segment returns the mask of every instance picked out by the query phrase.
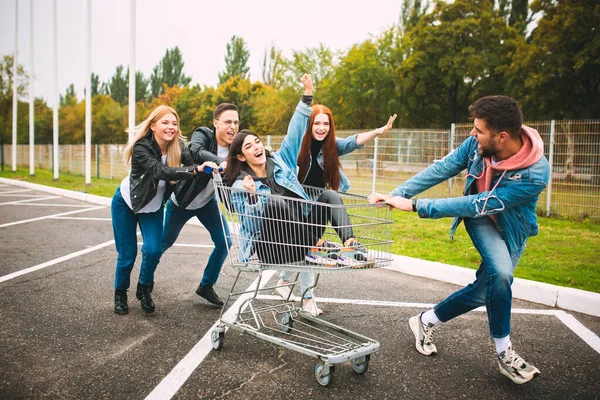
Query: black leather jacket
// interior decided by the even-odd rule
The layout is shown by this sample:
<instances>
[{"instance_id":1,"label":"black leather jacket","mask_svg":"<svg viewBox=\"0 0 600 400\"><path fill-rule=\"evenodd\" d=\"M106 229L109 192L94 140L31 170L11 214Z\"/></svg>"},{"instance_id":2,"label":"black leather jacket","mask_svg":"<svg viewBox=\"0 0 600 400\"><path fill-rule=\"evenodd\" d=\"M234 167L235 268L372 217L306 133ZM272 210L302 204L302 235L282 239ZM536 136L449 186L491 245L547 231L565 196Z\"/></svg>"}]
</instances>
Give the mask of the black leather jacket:
<instances>
[{"instance_id":1,"label":"black leather jacket","mask_svg":"<svg viewBox=\"0 0 600 400\"><path fill-rule=\"evenodd\" d=\"M209 161L219 164L226 160L217 158L217 143L215 130L207 127L201 127L194 130L191 140L188 147L195 163L200 164ZM206 188L212 176L204 174L197 174L192 181L182 181L178 182L175 188L175 197L180 208L186 208L199 193Z\"/></svg>"},{"instance_id":2,"label":"black leather jacket","mask_svg":"<svg viewBox=\"0 0 600 400\"><path fill-rule=\"evenodd\" d=\"M133 212L136 213L149 203L156 194L159 180L165 180L167 184L164 199L167 199L173 190L170 181L175 180L188 180L193 179L195 166L189 150L182 141L179 143L182 151L182 163L186 167L170 167L161 163L161 151L155 140L152 131L148 135L142 138L134 144L131 162L131 170L129 175L131 200Z\"/></svg>"}]
</instances>

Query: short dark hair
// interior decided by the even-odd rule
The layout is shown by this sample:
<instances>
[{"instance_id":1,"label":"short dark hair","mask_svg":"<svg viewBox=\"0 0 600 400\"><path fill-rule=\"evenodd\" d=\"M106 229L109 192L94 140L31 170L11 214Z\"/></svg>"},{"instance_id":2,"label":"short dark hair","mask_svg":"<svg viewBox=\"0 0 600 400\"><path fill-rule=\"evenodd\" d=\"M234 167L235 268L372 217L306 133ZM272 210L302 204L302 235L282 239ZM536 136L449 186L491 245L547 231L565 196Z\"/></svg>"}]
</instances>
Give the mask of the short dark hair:
<instances>
[{"instance_id":1,"label":"short dark hair","mask_svg":"<svg viewBox=\"0 0 600 400\"><path fill-rule=\"evenodd\" d=\"M214 118L215 119L219 119L220 115L224 112L230 110L232 110L238 112L238 111L237 107L233 104L229 103L220 103L215 109L213 114Z\"/></svg>"},{"instance_id":2,"label":"short dark hair","mask_svg":"<svg viewBox=\"0 0 600 400\"><path fill-rule=\"evenodd\" d=\"M485 120L488 128L495 133L506 131L511 137L515 138L519 136L522 123L523 115L516 100L507 96L496 95L483 97L477 100L469 106L469 112L472 119L477 118Z\"/></svg>"}]
</instances>

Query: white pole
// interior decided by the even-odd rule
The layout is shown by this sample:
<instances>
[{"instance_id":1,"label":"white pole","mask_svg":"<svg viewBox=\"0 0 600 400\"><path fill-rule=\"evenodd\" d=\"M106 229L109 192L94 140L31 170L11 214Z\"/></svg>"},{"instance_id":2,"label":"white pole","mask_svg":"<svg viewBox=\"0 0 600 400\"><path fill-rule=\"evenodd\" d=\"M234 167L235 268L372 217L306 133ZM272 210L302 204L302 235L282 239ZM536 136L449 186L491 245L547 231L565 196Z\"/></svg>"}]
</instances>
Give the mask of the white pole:
<instances>
[{"instance_id":1,"label":"white pole","mask_svg":"<svg viewBox=\"0 0 600 400\"><path fill-rule=\"evenodd\" d=\"M378 155L378 138L377 136L374 140L374 148L373 163L372 180L372 184L371 193L374 193L376 190L377 167Z\"/></svg>"},{"instance_id":2,"label":"white pole","mask_svg":"<svg viewBox=\"0 0 600 400\"><path fill-rule=\"evenodd\" d=\"M550 127L550 135L549 152L549 156L548 160L550 168L550 175L549 180L547 186L546 211L546 216L550 218L551 212L551 207L552 185L552 181L553 159L554 152L555 134L555 120L551 120Z\"/></svg>"},{"instance_id":3,"label":"white pole","mask_svg":"<svg viewBox=\"0 0 600 400\"><path fill-rule=\"evenodd\" d=\"M92 110L91 105L92 101L91 88L91 37L92 33L91 26L91 0L87 0L87 8L86 12L87 24L87 43L86 66L86 87L85 94L86 98L85 100L86 104L85 113L85 185L91 185L91 146Z\"/></svg>"},{"instance_id":4,"label":"white pole","mask_svg":"<svg viewBox=\"0 0 600 400\"><path fill-rule=\"evenodd\" d=\"M35 132L34 109L34 40L33 17L33 0L30 0L30 69L31 67L30 76L30 86L29 119L29 151L30 175L35 175L35 152L34 154L35 147L34 130Z\"/></svg>"},{"instance_id":5,"label":"white pole","mask_svg":"<svg viewBox=\"0 0 600 400\"><path fill-rule=\"evenodd\" d=\"M57 40L58 42L57 33L57 0L53 0L53 46L54 68L54 93L53 118L53 148L54 180L59 180L59 143L58 139L59 131L59 125L58 110L59 104L58 81L58 49Z\"/></svg>"},{"instance_id":6,"label":"white pole","mask_svg":"<svg viewBox=\"0 0 600 400\"><path fill-rule=\"evenodd\" d=\"M135 85L135 46L136 24L136 0L130 0L130 51L129 74L129 139L131 140L134 134L136 111L136 103L135 94L136 90Z\"/></svg>"},{"instance_id":7,"label":"white pole","mask_svg":"<svg viewBox=\"0 0 600 400\"><path fill-rule=\"evenodd\" d=\"M18 0L15 0L15 41L13 65L13 91L12 124L12 171L17 171L17 113L18 101L17 96L18 90L18 67L17 69L18 61L18 56L17 58L18 50Z\"/></svg>"}]
</instances>

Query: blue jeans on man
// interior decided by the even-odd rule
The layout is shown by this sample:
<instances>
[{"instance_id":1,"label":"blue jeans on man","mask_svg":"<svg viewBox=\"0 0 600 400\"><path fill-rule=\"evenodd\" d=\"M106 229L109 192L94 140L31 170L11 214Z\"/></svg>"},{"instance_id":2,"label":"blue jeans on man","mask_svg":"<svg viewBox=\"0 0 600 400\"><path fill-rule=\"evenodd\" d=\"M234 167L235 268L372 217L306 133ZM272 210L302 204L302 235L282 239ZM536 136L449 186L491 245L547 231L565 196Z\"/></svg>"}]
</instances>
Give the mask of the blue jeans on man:
<instances>
[{"instance_id":1,"label":"blue jeans on man","mask_svg":"<svg viewBox=\"0 0 600 400\"><path fill-rule=\"evenodd\" d=\"M162 253L161 248L161 242L163 227L163 211L162 207L154 213L141 213L135 214L122 197L119 187L112 198L111 210L112 222L116 248L118 254L114 288L120 290L127 290L130 285L130 275L133 268L137 254L138 244L136 229L139 224L143 242L142 249L142 261L140 269L139 283L149 286L154 284L154 273L158 265Z\"/></svg>"},{"instance_id":2,"label":"blue jeans on man","mask_svg":"<svg viewBox=\"0 0 600 400\"><path fill-rule=\"evenodd\" d=\"M464 221L466 229L475 247L481 256L482 261L476 273L476 280L462 289L454 293L433 308L440 321L445 322L474 309L480 306L486 305L490 332L494 338L503 338L509 335L511 331L510 320L511 314L513 273L519 261L521 253L511 258L506 242L502 239L494 222L488 216L479 218L465 218Z\"/></svg>"},{"instance_id":3,"label":"blue jeans on man","mask_svg":"<svg viewBox=\"0 0 600 400\"><path fill-rule=\"evenodd\" d=\"M168 200L166 205L162 244L162 251L164 252L173 245L186 222L193 217L196 216L200 222L208 231L215 246L210 256L206 265L201 283L202 287L211 287L216 283L222 266L228 254L228 250L232 245L229 231L227 223L220 213L216 197L214 197L203 207L193 210L184 209L175 205L171 199Z\"/></svg>"}]
</instances>

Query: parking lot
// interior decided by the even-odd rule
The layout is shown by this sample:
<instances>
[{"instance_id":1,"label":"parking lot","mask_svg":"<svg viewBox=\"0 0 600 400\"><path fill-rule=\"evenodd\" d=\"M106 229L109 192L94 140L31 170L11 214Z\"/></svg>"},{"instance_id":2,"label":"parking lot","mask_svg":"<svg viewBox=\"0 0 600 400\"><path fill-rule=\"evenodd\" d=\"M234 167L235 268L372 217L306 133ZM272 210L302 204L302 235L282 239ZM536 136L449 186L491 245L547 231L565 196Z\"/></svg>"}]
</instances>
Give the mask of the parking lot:
<instances>
[{"instance_id":1,"label":"parking lot","mask_svg":"<svg viewBox=\"0 0 600 400\"><path fill-rule=\"evenodd\" d=\"M333 383L327 387L320 386L314 376L315 359L236 332L226 331L222 351L212 350L210 335L221 311L194 294L211 250L210 236L201 226L186 224L176 245L165 253L157 270L154 291L156 313L143 314L133 292L129 293L130 314L123 316L113 313L113 283L116 258L109 207L0 183L0 321L0 399L116 399L185 399L360 398L364 399L461 398L587 399L600 398L600 318L519 300L513 301L512 338L516 351L541 371L540 378L518 387L498 372L493 342L489 336L485 310L476 310L443 325L436 332L437 356L425 357L417 352L407 323L410 317L434 305L459 287L447 283L408 275L388 269L371 269L336 275L322 275L315 293L324 319L378 340L382 346L372 357L368 371L360 376L346 363L336 367ZM230 290L237 270L226 264L214 289L223 299ZM244 273L238 286L250 287L258 276ZM139 272L139 257L132 275L133 283ZM269 270L271 285L278 276Z\"/></svg>"}]
</instances>

